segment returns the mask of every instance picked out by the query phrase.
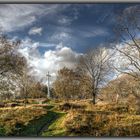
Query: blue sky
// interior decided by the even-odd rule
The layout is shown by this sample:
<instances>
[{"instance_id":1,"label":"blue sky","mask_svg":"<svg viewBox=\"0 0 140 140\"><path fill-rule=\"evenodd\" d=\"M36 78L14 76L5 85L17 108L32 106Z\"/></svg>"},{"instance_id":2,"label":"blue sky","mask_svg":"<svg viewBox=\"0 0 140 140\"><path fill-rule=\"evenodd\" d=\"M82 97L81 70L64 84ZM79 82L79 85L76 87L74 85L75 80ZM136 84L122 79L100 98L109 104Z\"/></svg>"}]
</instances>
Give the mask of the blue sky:
<instances>
[{"instance_id":1,"label":"blue sky","mask_svg":"<svg viewBox=\"0 0 140 140\"><path fill-rule=\"evenodd\" d=\"M7 15L8 13L10 17L6 16L12 20L10 21L6 21L2 24L8 24L7 22L13 22L12 19L13 18L15 26L13 29L12 24L9 29L6 30L10 36L16 36L21 39L29 38L37 42L44 44L46 43L49 49L53 49L51 44L55 44L62 43L78 52L82 52L86 51L86 49L90 47L94 47L106 42L113 42L114 36L113 29L116 23L116 16L121 13L126 9L133 6L138 4L109 4L104 4L41 4L43 5L37 4L31 5L29 4L25 5L21 4L17 5L1 5L2 8L5 9ZM31 31L35 28L39 28L38 32L32 33ZM40 46L39 51L44 52L45 51L44 47ZM16 24L20 26L16 28ZM14 12L11 15L10 12ZM21 18L19 17L21 13ZM24 23L20 23L20 21L23 22ZM50 43L50 47L48 46ZM30 34L29 33L30 30Z\"/></svg>"},{"instance_id":2,"label":"blue sky","mask_svg":"<svg viewBox=\"0 0 140 140\"><path fill-rule=\"evenodd\" d=\"M20 39L22 42L22 47L20 51L25 55L30 65L34 66L34 73L44 76L45 72L49 70L53 76L55 75L57 70L67 65L69 66L73 64L78 55L86 52L89 48L94 47L100 46L105 44L114 42L115 35L113 30L117 23L116 19L117 15L122 14L127 11L130 12L134 9L139 9L140 4L129 4L125 3L117 4L105 3L107 4L0 4L0 28L2 31L13 39Z\"/></svg>"}]
</instances>

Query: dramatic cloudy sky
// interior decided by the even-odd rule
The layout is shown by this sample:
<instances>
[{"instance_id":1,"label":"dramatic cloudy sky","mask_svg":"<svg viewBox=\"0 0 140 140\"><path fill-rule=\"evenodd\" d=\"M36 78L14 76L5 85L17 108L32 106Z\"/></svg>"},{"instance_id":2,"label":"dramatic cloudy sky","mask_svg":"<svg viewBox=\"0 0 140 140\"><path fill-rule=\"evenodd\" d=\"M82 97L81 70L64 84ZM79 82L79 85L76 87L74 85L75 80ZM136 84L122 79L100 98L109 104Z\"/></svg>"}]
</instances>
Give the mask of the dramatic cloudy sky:
<instances>
[{"instance_id":1,"label":"dramatic cloudy sky","mask_svg":"<svg viewBox=\"0 0 140 140\"><path fill-rule=\"evenodd\" d=\"M116 24L116 15L126 12L130 12L134 9L140 9L139 4L117 4L112 4L0 4L0 31L6 34L13 39L18 39L22 40L21 51L23 55L27 58L28 62L34 69L34 73L39 79L43 78L48 71L50 71L51 75L55 77L57 70L65 66L72 67L75 63L77 58L81 55L85 53L85 51L92 47L101 46L107 42L112 43L114 40L114 34L113 29Z\"/></svg>"}]
</instances>

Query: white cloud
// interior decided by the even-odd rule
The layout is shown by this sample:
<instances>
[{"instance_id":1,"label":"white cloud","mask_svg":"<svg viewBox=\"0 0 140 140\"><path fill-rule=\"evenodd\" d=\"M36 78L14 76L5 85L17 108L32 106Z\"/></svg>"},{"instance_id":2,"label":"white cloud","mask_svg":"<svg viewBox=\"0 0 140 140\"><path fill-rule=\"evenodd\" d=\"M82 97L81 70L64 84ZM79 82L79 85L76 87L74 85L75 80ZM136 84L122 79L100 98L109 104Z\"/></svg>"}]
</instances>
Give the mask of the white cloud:
<instances>
[{"instance_id":1,"label":"white cloud","mask_svg":"<svg viewBox=\"0 0 140 140\"><path fill-rule=\"evenodd\" d=\"M67 14L61 13L58 15L57 15L56 19L59 24L62 25L66 26L71 25L72 22L78 19L79 15L79 11L77 6L75 6L77 5L73 6L70 4L71 5L67 5L66 9L67 11L69 6L71 14L68 16Z\"/></svg>"},{"instance_id":2,"label":"white cloud","mask_svg":"<svg viewBox=\"0 0 140 140\"><path fill-rule=\"evenodd\" d=\"M88 26L90 27L87 27L79 31L79 35L80 34L85 37L88 38L92 38L90 37L94 38L93 37L101 36L105 36L109 34L107 30L103 28L99 27L94 27Z\"/></svg>"},{"instance_id":3,"label":"white cloud","mask_svg":"<svg viewBox=\"0 0 140 140\"><path fill-rule=\"evenodd\" d=\"M60 49L63 48L63 43L62 42L56 45L56 49Z\"/></svg>"},{"instance_id":4,"label":"white cloud","mask_svg":"<svg viewBox=\"0 0 140 140\"><path fill-rule=\"evenodd\" d=\"M55 14L67 7L62 5L60 9L60 5L54 4L46 5L48 4L43 5L39 4L1 4L0 7L0 29L4 32L9 32L21 29L30 25L34 22L39 18L45 15L46 16L53 14Z\"/></svg>"},{"instance_id":5,"label":"white cloud","mask_svg":"<svg viewBox=\"0 0 140 140\"><path fill-rule=\"evenodd\" d=\"M41 47L47 48L50 47L55 47L57 45L53 43L39 43Z\"/></svg>"},{"instance_id":6,"label":"white cloud","mask_svg":"<svg viewBox=\"0 0 140 140\"><path fill-rule=\"evenodd\" d=\"M71 37L69 34L69 33L62 31L59 32L59 31L55 32L49 39L51 41L57 40L60 41L66 41L72 38Z\"/></svg>"},{"instance_id":7,"label":"white cloud","mask_svg":"<svg viewBox=\"0 0 140 140\"><path fill-rule=\"evenodd\" d=\"M56 29L56 30L48 39L51 41L57 40L62 41L67 41L71 40L78 37L76 36L77 34L78 35L85 38L93 38L99 36L97 37L101 36L105 36L109 35L109 33L107 29L97 26L96 27L90 26L81 26L77 28L76 27L73 31L71 28L67 27L63 27L65 26L61 27L60 27ZM76 33L76 35L74 34Z\"/></svg>"},{"instance_id":8,"label":"white cloud","mask_svg":"<svg viewBox=\"0 0 140 140\"><path fill-rule=\"evenodd\" d=\"M36 34L41 35L42 33L42 28L40 27L33 27L29 30L28 34L31 35L38 35Z\"/></svg>"},{"instance_id":9,"label":"white cloud","mask_svg":"<svg viewBox=\"0 0 140 140\"><path fill-rule=\"evenodd\" d=\"M30 66L34 69L33 70L31 73L32 75L36 77L37 80L42 80L43 78L43 82L46 83L46 75L48 71L49 71L52 77L51 78L51 82L55 80L56 76L58 70L64 67L73 68L75 65L79 57L79 56L83 55L83 54L75 52L70 48L66 46L63 45L63 43L56 44L53 44L53 50L48 50L47 46L46 49L45 53L41 54L38 50L37 48L39 47L41 43L37 42L33 42L31 39L27 38L26 39L22 41L22 43L20 51L26 58L29 65ZM120 66L124 66L127 62L128 63L127 59L124 57L118 52L114 54L113 53L115 50L111 48L109 48L108 51L111 54L113 54L112 61L112 65L114 65L119 68ZM115 79L119 73L118 71L114 71L110 76L110 80ZM115 45L117 44L113 44L114 47L114 45L120 49L124 49L128 46L126 46L122 44Z\"/></svg>"},{"instance_id":10,"label":"white cloud","mask_svg":"<svg viewBox=\"0 0 140 140\"><path fill-rule=\"evenodd\" d=\"M122 75L122 72L136 72L136 73L138 72L139 74L139 71L133 62L134 62L138 65L136 66L140 66L139 55L138 51L136 47L131 47L128 45L124 43L120 43L118 44L114 44L114 46L115 47L111 49L110 47L110 53L114 54L113 55L111 59L112 64L110 65L113 66L117 69L114 69L114 77L111 78L114 79L118 77L120 75ZM124 54L129 54L129 56L135 61L133 61L128 57ZM127 41L131 44L133 44L133 42L131 41ZM114 48L117 48L117 50L115 49ZM121 51L116 51L119 50Z\"/></svg>"},{"instance_id":11,"label":"white cloud","mask_svg":"<svg viewBox=\"0 0 140 140\"><path fill-rule=\"evenodd\" d=\"M134 5L136 6L131 6L126 8L123 10L123 14L129 15L127 14L137 13L137 15L140 11L140 6L138 5Z\"/></svg>"},{"instance_id":12,"label":"white cloud","mask_svg":"<svg viewBox=\"0 0 140 140\"><path fill-rule=\"evenodd\" d=\"M23 39L21 42L20 48L23 49L27 48L27 49L31 50L30 49L34 50L33 49L35 50L38 46L39 48L39 42L33 42L30 38L26 37L28 38Z\"/></svg>"},{"instance_id":13,"label":"white cloud","mask_svg":"<svg viewBox=\"0 0 140 140\"><path fill-rule=\"evenodd\" d=\"M65 16L61 17L59 20L58 18L58 23L64 25L70 25L73 20L72 18L69 18Z\"/></svg>"},{"instance_id":14,"label":"white cloud","mask_svg":"<svg viewBox=\"0 0 140 140\"><path fill-rule=\"evenodd\" d=\"M62 43L58 44L54 50L46 50L44 54L41 55L38 51L37 48L38 45L34 45L39 43L35 42L32 42L28 39L23 41L24 43L21 48L20 51L26 58L28 62L29 66L30 66L33 68L32 75L34 75L35 76L37 80L39 80L43 79L44 82L46 82L46 75L48 71L49 71L52 77L51 76L51 81L53 81L56 77L57 71L62 68L64 67L73 68L76 62L76 61L81 54L77 53L70 48L67 48L69 47L63 45ZM27 43L28 41L29 43L29 44ZM30 47L27 46L31 45L30 46Z\"/></svg>"}]
</instances>

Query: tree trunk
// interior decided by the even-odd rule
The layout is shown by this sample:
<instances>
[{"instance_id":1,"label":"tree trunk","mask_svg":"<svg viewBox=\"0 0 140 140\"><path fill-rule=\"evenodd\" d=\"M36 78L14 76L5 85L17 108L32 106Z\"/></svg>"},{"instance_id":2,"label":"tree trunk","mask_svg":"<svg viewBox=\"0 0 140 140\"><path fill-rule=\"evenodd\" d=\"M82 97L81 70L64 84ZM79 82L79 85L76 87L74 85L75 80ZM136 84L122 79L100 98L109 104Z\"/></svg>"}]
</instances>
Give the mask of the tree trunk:
<instances>
[{"instance_id":1,"label":"tree trunk","mask_svg":"<svg viewBox=\"0 0 140 140\"><path fill-rule=\"evenodd\" d=\"M24 95L24 104L25 108L28 102L27 96L28 94L27 93L27 89L25 87L24 92L25 92Z\"/></svg>"},{"instance_id":2,"label":"tree trunk","mask_svg":"<svg viewBox=\"0 0 140 140\"><path fill-rule=\"evenodd\" d=\"M117 94L116 97L116 103L118 103L119 98L119 94Z\"/></svg>"},{"instance_id":3,"label":"tree trunk","mask_svg":"<svg viewBox=\"0 0 140 140\"><path fill-rule=\"evenodd\" d=\"M95 101L96 99L96 93L94 92L92 93L93 97L92 102L95 106L96 103Z\"/></svg>"},{"instance_id":4,"label":"tree trunk","mask_svg":"<svg viewBox=\"0 0 140 140\"><path fill-rule=\"evenodd\" d=\"M26 96L24 99L24 107L26 107Z\"/></svg>"}]
</instances>

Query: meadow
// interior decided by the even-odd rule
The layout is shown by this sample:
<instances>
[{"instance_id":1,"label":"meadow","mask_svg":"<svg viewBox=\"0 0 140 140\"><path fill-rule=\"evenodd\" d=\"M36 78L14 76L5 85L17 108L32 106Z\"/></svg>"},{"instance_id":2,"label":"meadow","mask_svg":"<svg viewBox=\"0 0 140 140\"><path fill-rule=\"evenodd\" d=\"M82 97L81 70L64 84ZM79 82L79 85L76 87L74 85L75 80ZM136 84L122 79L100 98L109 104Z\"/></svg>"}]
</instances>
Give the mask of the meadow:
<instances>
[{"instance_id":1,"label":"meadow","mask_svg":"<svg viewBox=\"0 0 140 140\"><path fill-rule=\"evenodd\" d=\"M0 136L29 136L27 137L34 136L41 136L45 137L52 136L122 136L120 137L127 136L140 136L140 112L138 108L137 109L128 105L124 104L98 104L94 105L88 100L79 100L64 102L66 101L47 100L41 104L30 99L28 99L29 103L25 106L19 103L19 106L11 107L0 107ZM20 102L22 101L8 101L14 103Z\"/></svg>"}]
</instances>

